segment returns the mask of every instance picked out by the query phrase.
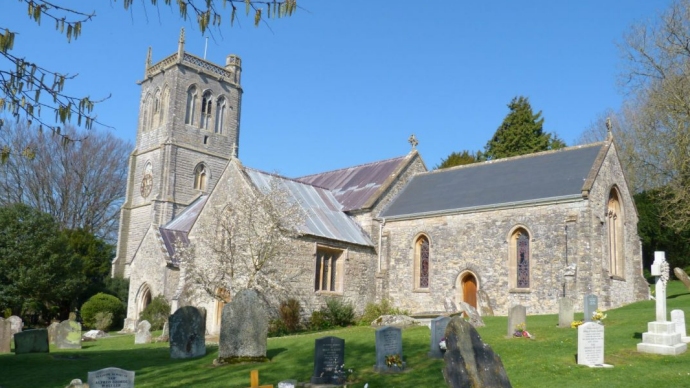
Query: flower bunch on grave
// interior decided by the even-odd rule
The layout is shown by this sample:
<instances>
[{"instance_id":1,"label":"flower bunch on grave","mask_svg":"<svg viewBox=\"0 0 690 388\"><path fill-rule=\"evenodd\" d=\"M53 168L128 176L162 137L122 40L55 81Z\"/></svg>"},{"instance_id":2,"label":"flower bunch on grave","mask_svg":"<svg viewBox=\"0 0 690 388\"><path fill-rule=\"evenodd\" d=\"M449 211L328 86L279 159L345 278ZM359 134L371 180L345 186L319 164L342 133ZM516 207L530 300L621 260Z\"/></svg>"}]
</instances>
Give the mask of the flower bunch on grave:
<instances>
[{"instance_id":1,"label":"flower bunch on grave","mask_svg":"<svg viewBox=\"0 0 690 388\"><path fill-rule=\"evenodd\" d=\"M584 323L582 320L576 320L571 323L571 328L577 328Z\"/></svg>"},{"instance_id":2,"label":"flower bunch on grave","mask_svg":"<svg viewBox=\"0 0 690 388\"><path fill-rule=\"evenodd\" d=\"M385 360L386 366L390 368L391 367L398 366L396 367L402 368L403 364L403 362L399 354L390 354L392 355L387 355L385 356Z\"/></svg>"},{"instance_id":3,"label":"flower bunch on grave","mask_svg":"<svg viewBox=\"0 0 690 388\"><path fill-rule=\"evenodd\" d=\"M439 343L439 346L440 350L444 351L447 350L446 338L444 336Z\"/></svg>"},{"instance_id":4,"label":"flower bunch on grave","mask_svg":"<svg viewBox=\"0 0 690 388\"><path fill-rule=\"evenodd\" d=\"M531 338L532 338L532 335L526 330L526 326L525 323L519 323L521 324L517 324L515 328L514 337Z\"/></svg>"},{"instance_id":5,"label":"flower bunch on grave","mask_svg":"<svg viewBox=\"0 0 690 388\"><path fill-rule=\"evenodd\" d=\"M334 371L334 375L336 379L339 383L344 383L354 381L354 369L352 368L345 368L344 364L337 366Z\"/></svg>"},{"instance_id":6,"label":"flower bunch on grave","mask_svg":"<svg viewBox=\"0 0 690 388\"><path fill-rule=\"evenodd\" d=\"M593 321L602 325L604 324L603 321L607 316L603 310L597 309L592 315L592 319Z\"/></svg>"}]
</instances>

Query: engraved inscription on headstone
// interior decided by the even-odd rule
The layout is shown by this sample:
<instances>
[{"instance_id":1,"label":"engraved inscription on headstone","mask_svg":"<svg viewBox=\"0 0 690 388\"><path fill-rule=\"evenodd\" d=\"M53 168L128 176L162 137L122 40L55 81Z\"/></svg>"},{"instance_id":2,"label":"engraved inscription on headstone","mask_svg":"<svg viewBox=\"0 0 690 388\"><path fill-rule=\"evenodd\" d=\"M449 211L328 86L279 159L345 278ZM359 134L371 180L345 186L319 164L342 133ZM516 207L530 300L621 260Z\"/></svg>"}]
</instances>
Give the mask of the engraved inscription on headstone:
<instances>
[{"instance_id":1,"label":"engraved inscription on headstone","mask_svg":"<svg viewBox=\"0 0 690 388\"><path fill-rule=\"evenodd\" d=\"M592 322L592 317L594 313L598 308L598 296L590 294L585 296L584 301L584 322Z\"/></svg>"},{"instance_id":2,"label":"engraved inscription on headstone","mask_svg":"<svg viewBox=\"0 0 690 388\"><path fill-rule=\"evenodd\" d=\"M397 372L402 370L404 366L403 361L402 336L401 328L387 326L376 330L375 334L376 348L376 364L374 368L378 372ZM399 360L401 364L388 366L386 362L386 357L389 357L391 362L395 363Z\"/></svg>"},{"instance_id":3,"label":"engraved inscription on headstone","mask_svg":"<svg viewBox=\"0 0 690 388\"><path fill-rule=\"evenodd\" d=\"M321 338L315 340L314 374L311 378L311 384L342 384L344 377L343 371L344 361L345 341L340 338L330 336Z\"/></svg>"},{"instance_id":4,"label":"engraved inscription on headstone","mask_svg":"<svg viewBox=\"0 0 690 388\"><path fill-rule=\"evenodd\" d=\"M602 365L604 362L604 326L593 322L586 322L578 327L578 352L577 354L578 364L585 365Z\"/></svg>"},{"instance_id":5,"label":"engraved inscription on headstone","mask_svg":"<svg viewBox=\"0 0 690 388\"><path fill-rule=\"evenodd\" d=\"M88 380L89 388L133 388L134 386L135 371L129 371L118 368L111 367L92 372L88 371Z\"/></svg>"},{"instance_id":6,"label":"engraved inscription on headstone","mask_svg":"<svg viewBox=\"0 0 690 388\"><path fill-rule=\"evenodd\" d=\"M428 356L432 358L443 358L444 354L439 345L441 341L445 336L446 327L450 321L450 317L438 317L431 320L431 325L430 350Z\"/></svg>"}]
</instances>

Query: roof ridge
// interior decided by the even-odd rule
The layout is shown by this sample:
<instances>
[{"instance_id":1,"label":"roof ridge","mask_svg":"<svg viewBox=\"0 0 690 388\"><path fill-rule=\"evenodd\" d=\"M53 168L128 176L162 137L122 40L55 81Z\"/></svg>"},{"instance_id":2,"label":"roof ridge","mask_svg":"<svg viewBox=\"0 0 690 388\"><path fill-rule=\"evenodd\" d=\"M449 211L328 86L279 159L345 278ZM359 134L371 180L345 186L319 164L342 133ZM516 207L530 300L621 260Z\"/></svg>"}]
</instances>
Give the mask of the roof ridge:
<instances>
[{"instance_id":1,"label":"roof ridge","mask_svg":"<svg viewBox=\"0 0 690 388\"><path fill-rule=\"evenodd\" d=\"M310 186L328 191L332 191L328 188L306 182L304 182L296 178L287 177L276 173L272 173L262 170L245 166L243 166L244 169L249 170L255 171L255 172L286 180L305 185Z\"/></svg>"},{"instance_id":2,"label":"roof ridge","mask_svg":"<svg viewBox=\"0 0 690 388\"><path fill-rule=\"evenodd\" d=\"M437 169L429 171L422 174L431 173L437 173L481 166L523 159L563 152L592 147L600 147L605 145L609 141L605 140L604 141L572 146L560 148L559 149L542 151L526 154L491 160L450 167L449 168Z\"/></svg>"},{"instance_id":3,"label":"roof ridge","mask_svg":"<svg viewBox=\"0 0 690 388\"><path fill-rule=\"evenodd\" d=\"M323 174L336 172L350 169L363 167L380 163L392 161L398 159L403 159L409 156L411 154L405 154L407 155L384 159L380 160L366 163L337 169L333 170L325 171L318 173L311 174L299 177L294 179L303 179L319 175L323 175Z\"/></svg>"}]
</instances>

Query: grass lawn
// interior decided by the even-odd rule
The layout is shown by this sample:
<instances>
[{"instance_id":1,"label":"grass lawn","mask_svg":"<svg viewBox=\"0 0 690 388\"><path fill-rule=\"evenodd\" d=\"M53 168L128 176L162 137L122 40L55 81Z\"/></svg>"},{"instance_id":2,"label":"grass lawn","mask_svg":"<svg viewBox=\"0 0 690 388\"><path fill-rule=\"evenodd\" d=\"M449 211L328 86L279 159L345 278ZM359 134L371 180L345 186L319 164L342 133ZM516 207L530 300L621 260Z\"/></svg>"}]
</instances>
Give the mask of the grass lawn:
<instances>
[{"instance_id":1,"label":"grass lawn","mask_svg":"<svg viewBox=\"0 0 690 388\"><path fill-rule=\"evenodd\" d=\"M81 350L60 350L52 347L49 354L0 355L0 384L1 388L24 387L65 387L75 377L87 382L87 372L109 367L116 367L136 371L135 387L248 387L250 370L259 369L261 384L275 384L286 379L308 381L313 371L313 348L315 338L331 335L344 338L346 342L345 367L354 369L355 382L347 387L361 387L368 382L370 388L385 387L445 387L442 373L443 361L428 359L430 330L426 327L417 327L403 330L404 357L408 367L404 373L393 375L380 375L374 372L375 354L374 329L367 327L353 327L333 331L268 339L268 363L214 367L211 362L217 355L217 345L207 344L207 356L189 360L170 360L167 342L135 346L133 335L117 335L94 342L85 342ZM690 352L677 356L662 356L637 353L636 348L649 321L655 320L655 301L645 301L609 311L605 324L605 362L615 366L611 369L595 369L576 365L577 330L556 328L557 315L528 316L527 328L537 339L505 338L507 317L485 317L486 327L479 329L480 335L501 357L513 387L663 387L690 387ZM668 292L667 310L682 309L690 318L690 294L680 282L670 282Z\"/></svg>"}]
</instances>

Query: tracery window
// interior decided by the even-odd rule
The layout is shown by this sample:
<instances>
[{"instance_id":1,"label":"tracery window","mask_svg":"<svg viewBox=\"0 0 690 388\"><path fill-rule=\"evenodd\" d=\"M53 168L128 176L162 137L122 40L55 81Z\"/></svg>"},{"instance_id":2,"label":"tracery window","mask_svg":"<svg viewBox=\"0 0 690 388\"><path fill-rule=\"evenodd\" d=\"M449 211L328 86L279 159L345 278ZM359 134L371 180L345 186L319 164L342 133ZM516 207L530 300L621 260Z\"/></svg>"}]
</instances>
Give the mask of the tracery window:
<instances>
[{"instance_id":1,"label":"tracery window","mask_svg":"<svg viewBox=\"0 0 690 388\"><path fill-rule=\"evenodd\" d=\"M342 260L343 250L323 247L317 247L314 286L315 291L338 292L342 292L343 266Z\"/></svg>"},{"instance_id":2,"label":"tracery window","mask_svg":"<svg viewBox=\"0 0 690 388\"><path fill-rule=\"evenodd\" d=\"M527 290L530 288L531 272L531 238L529 233L525 228L519 227L512 232L509 241L510 242L509 267L510 285L511 289L520 289Z\"/></svg>"},{"instance_id":3,"label":"tracery window","mask_svg":"<svg viewBox=\"0 0 690 388\"><path fill-rule=\"evenodd\" d=\"M197 94L197 90L195 86L191 86L188 90L187 95L187 99L185 117L185 124L193 124L195 119L196 103Z\"/></svg>"},{"instance_id":4,"label":"tracery window","mask_svg":"<svg viewBox=\"0 0 690 388\"><path fill-rule=\"evenodd\" d=\"M607 228L609 251L609 267L611 276L624 276L624 232L624 219L617 189L613 188L610 193L607 208Z\"/></svg>"},{"instance_id":5,"label":"tracery window","mask_svg":"<svg viewBox=\"0 0 690 388\"><path fill-rule=\"evenodd\" d=\"M200 124L200 128L208 130L211 125L212 99L212 95L210 91L206 91L202 96L201 119Z\"/></svg>"},{"instance_id":6,"label":"tracery window","mask_svg":"<svg viewBox=\"0 0 690 388\"><path fill-rule=\"evenodd\" d=\"M161 102L161 95L160 90L156 90L153 101L153 120L152 126L153 128L157 128L160 124Z\"/></svg>"},{"instance_id":7,"label":"tracery window","mask_svg":"<svg viewBox=\"0 0 690 388\"><path fill-rule=\"evenodd\" d=\"M220 97L217 101L216 115L215 124L215 133L223 134L223 124L225 119L226 101L224 97Z\"/></svg>"},{"instance_id":8,"label":"tracery window","mask_svg":"<svg viewBox=\"0 0 690 388\"><path fill-rule=\"evenodd\" d=\"M144 99L142 106L142 122L141 120L142 131L148 131L150 128L150 119L151 101L151 97L148 93Z\"/></svg>"},{"instance_id":9,"label":"tracery window","mask_svg":"<svg viewBox=\"0 0 690 388\"><path fill-rule=\"evenodd\" d=\"M207 171L206 166L202 163L196 166L194 173L194 188L202 191L206 191L207 181Z\"/></svg>"},{"instance_id":10,"label":"tracery window","mask_svg":"<svg viewBox=\"0 0 690 388\"><path fill-rule=\"evenodd\" d=\"M428 237L424 235L417 237L415 244L415 281L415 289L429 289L430 257L430 245Z\"/></svg>"}]
</instances>

